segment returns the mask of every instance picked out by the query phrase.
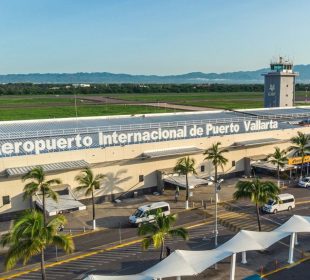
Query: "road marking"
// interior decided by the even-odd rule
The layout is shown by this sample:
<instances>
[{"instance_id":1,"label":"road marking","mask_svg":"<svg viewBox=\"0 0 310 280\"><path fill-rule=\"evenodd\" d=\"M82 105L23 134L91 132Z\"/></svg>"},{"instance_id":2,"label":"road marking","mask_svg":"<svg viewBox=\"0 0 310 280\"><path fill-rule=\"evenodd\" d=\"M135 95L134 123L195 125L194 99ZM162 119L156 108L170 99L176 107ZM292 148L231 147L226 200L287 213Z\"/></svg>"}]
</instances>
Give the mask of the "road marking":
<instances>
[{"instance_id":1,"label":"road marking","mask_svg":"<svg viewBox=\"0 0 310 280\"><path fill-rule=\"evenodd\" d=\"M278 272L283 270L286 269L293 267L304 262L308 260L310 260L310 257L306 257L306 258L301 259L297 261L292 264L288 264L282 267L267 273L260 276L263 278Z\"/></svg>"},{"instance_id":2,"label":"road marking","mask_svg":"<svg viewBox=\"0 0 310 280\"><path fill-rule=\"evenodd\" d=\"M45 266L46 270L48 268L59 266L59 265L75 261L76 260L80 260L90 256L93 256L102 253L111 251L122 248L127 247L131 245L135 245L141 242L144 239L137 239L128 242L103 249L99 249L92 252L84 253L83 254L72 257L53 263L46 264ZM35 268L24 271L19 272L11 275L6 276L6 278L0 278L1 280L4 279L11 279L28 274L34 272L40 271L40 267L35 267ZM207 221L201 223L190 226L184 227L187 229L197 228L198 227L212 223L214 222L212 221Z\"/></svg>"}]
</instances>

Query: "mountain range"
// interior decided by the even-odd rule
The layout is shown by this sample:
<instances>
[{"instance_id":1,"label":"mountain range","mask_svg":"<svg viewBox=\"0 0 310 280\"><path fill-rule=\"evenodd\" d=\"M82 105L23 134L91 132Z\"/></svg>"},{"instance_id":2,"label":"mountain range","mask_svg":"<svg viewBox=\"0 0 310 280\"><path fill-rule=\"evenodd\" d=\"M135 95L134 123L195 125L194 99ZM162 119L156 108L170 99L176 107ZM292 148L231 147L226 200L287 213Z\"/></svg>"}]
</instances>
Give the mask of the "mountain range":
<instances>
[{"instance_id":1,"label":"mountain range","mask_svg":"<svg viewBox=\"0 0 310 280\"><path fill-rule=\"evenodd\" d=\"M14 74L0 75L0 83L59 83L68 84L91 83L164 83L174 83L178 84L187 83L197 84L202 83L218 83L233 84L256 83L263 83L263 78L262 74L269 72L268 68L251 71L243 71L220 73L211 73L193 72L185 74L160 76L158 75L141 75L121 74L117 74L106 72L99 72L59 73L41 73L19 74ZM298 65L294 66L294 71L299 73L297 79L297 83L310 83L310 64L306 65Z\"/></svg>"}]
</instances>

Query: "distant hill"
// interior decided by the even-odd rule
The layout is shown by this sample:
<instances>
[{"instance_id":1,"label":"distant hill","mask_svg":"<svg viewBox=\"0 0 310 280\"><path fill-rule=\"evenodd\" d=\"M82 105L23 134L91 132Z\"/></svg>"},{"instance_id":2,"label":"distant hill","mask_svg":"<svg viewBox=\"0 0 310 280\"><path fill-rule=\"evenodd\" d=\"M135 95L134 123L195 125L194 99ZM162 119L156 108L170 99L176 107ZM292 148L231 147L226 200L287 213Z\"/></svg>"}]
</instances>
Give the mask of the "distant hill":
<instances>
[{"instance_id":1,"label":"distant hill","mask_svg":"<svg viewBox=\"0 0 310 280\"><path fill-rule=\"evenodd\" d=\"M263 83L263 78L261 74L270 71L266 68L253 71L242 71L222 73L209 73L195 72L178 75L156 76L158 75L141 75L119 74L115 74L106 72L78 73L49 73L43 74L39 73L23 74L16 74L0 75L0 83L23 83L27 82L34 83L83 83L160 83L174 83L178 84L187 83L221 83L232 84L255 83ZM296 65L293 69L301 75L297 79L297 83L310 83L310 65Z\"/></svg>"}]
</instances>

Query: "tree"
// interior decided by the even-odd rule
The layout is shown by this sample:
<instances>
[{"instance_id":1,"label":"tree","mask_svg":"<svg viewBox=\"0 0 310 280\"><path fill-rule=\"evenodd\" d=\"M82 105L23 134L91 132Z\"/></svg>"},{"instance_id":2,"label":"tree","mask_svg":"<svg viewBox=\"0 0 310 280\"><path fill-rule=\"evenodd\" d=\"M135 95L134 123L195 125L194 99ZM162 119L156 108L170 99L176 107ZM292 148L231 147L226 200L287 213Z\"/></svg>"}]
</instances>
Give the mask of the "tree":
<instances>
[{"instance_id":1,"label":"tree","mask_svg":"<svg viewBox=\"0 0 310 280\"><path fill-rule=\"evenodd\" d=\"M175 168L174 166L174 171L180 174L185 175L186 183L186 197L185 208L188 209L189 192L188 179L188 174L190 173L197 174L196 170L195 169L195 161L193 158L187 157L183 157L177 161Z\"/></svg>"},{"instance_id":2,"label":"tree","mask_svg":"<svg viewBox=\"0 0 310 280\"><path fill-rule=\"evenodd\" d=\"M80 185L76 188L77 191L81 191L81 190L85 191L85 196L87 196L91 195L92 199L93 225L93 230L97 229L96 228L95 211L94 190L100 188L100 184L105 175L101 174L94 175L91 169L89 168L84 168L86 169L82 170L80 174L75 177L75 180L79 182Z\"/></svg>"},{"instance_id":3,"label":"tree","mask_svg":"<svg viewBox=\"0 0 310 280\"><path fill-rule=\"evenodd\" d=\"M289 151L293 151L295 155L300 156L302 161L301 164L301 169L300 176L303 177L303 168L304 160L306 153L306 152L310 151L310 146L308 146L310 143L310 136L298 131L297 133L298 135L294 137L290 138L292 139L290 140L293 145L288 148Z\"/></svg>"},{"instance_id":4,"label":"tree","mask_svg":"<svg viewBox=\"0 0 310 280\"><path fill-rule=\"evenodd\" d=\"M153 244L154 248L160 248L160 260L163 260L165 240L167 236L174 237L180 237L187 241L188 237L188 233L186 229L181 227L179 228L173 229L172 226L175 222L177 218L176 214L172 215L165 215L158 211L155 216L154 222L141 224L141 225L138 229L138 235L148 235L142 240L142 245L143 249L148 249L151 244Z\"/></svg>"},{"instance_id":5,"label":"tree","mask_svg":"<svg viewBox=\"0 0 310 280\"><path fill-rule=\"evenodd\" d=\"M259 179L255 179L251 181L239 181L236 186L237 190L234 192L233 197L237 200L247 198L251 200L255 204L256 208L256 212L259 231L261 231L261 227L259 211L259 207L267 203L269 199L277 200L277 196L279 193L279 187L271 181L260 181Z\"/></svg>"},{"instance_id":6,"label":"tree","mask_svg":"<svg viewBox=\"0 0 310 280\"><path fill-rule=\"evenodd\" d=\"M26 199L27 197L31 197L35 194L39 192L42 194L42 203L43 209L44 225L46 225L46 203L45 201L46 197L49 197L56 201L58 196L56 192L52 190L52 186L56 185L61 184L61 180L57 179L53 179L46 181L46 176L42 166L38 166L29 171L29 172L22 177L22 180L25 181L30 179L34 180L25 185L24 188L24 193L23 198Z\"/></svg>"},{"instance_id":7,"label":"tree","mask_svg":"<svg viewBox=\"0 0 310 280\"><path fill-rule=\"evenodd\" d=\"M217 182L218 180L218 167L221 167L222 171L224 169L224 165L226 165L228 161L228 159L223 156L223 153L229 152L228 151L224 149L220 149L221 142L217 142L216 144L212 144L212 146L204 152L204 155L208 155L205 158L205 160L210 160L212 163L214 167L214 181Z\"/></svg>"},{"instance_id":8,"label":"tree","mask_svg":"<svg viewBox=\"0 0 310 280\"><path fill-rule=\"evenodd\" d=\"M42 280L46 279L45 269L44 252L48 245L54 245L60 247L67 253L73 252L74 248L74 244L71 236L58 233L57 231L60 226L66 223L65 217L61 215L56 216L49 221L47 225L44 224L44 215L40 212L33 209L31 210L26 210L15 222L10 232L2 236L0 242L2 246L8 246L9 248L5 258L5 269L10 270L15 267L19 260L22 260L24 265L35 255L41 254L41 266Z\"/></svg>"},{"instance_id":9,"label":"tree","mask_svg":"<svg viewBox=\"0 0 310 280\"><path fill-rule=\"evenodd\" d=\"M280 167L284 167L288 160L287 156L286 155L286 151L284 150L280 150L280 148L279 147L275 147L275 149L274 153L269 155L267 159L268 161L277 166L277 177L278 183L277 181L278 187L280 187Z\"/></svg>"}]
</instances>

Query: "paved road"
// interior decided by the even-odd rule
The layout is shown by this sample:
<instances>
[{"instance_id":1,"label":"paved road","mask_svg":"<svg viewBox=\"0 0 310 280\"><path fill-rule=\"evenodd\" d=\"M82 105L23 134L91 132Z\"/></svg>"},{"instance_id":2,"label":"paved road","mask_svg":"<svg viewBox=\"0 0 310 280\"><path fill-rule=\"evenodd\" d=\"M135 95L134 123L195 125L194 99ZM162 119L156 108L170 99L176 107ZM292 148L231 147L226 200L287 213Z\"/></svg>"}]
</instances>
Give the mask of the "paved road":
<instances>
[{"instance_id":1,"label":"paved road","mask_svg":"<svg viewBox=\"0 0 310 280\"><path fill-rule=\"evenodd\" d=\"M58 264L56 266L47 268L49 279L82 279L86 273L94 271L104 274L114 273L132 274L142 271L151 266L158 260L158 251L151 250L147 252L141 252L140 243L135 243L123 248L119 248L109 251L102 251L87 257L79 259L72 260L68 263ZM212 224L201 226L190 230L190 234L191 238L189 242L177 240L171 240L167 242L172 249L211 249L213 245L213 225L212 218L204 219L201 210L186 211L180 215L179 224L202 220L212 222ZM241 228L257 230L257 223L255 218L255 212L252 204L247 201L241 201L220 209L219 216L223 221L230 220ZM119 234L117 229L113 229L107 231L99 232L83 236L76 238L77 251L81 253L90 252L94 252L95 248L119 240ZM310 204L299 204L293 212L286 211L277 213L276 215L271 214L262 216L262 225L270 230L285 222L292 214L305 215L310 215ZM305 202L310 194L310 190L294 188L285 192L294 193L300 202ZM220 244L232 236L231 227L228 225L220 226ZM126 228L122 230L122 238L136 237L136 229L132 228ZM40 279L40 272L36 271L13 279ZM53 248L47 252L48 264L52 264L56 261L51 259L55 257L55 250ZM288 240L284 240L281 244L285 257L281 259L285 261L287 252ZM257 270L257 265L251 268L253 272ZM279 251L273 249L273 254ZM263 260L268 264L267 259ZM207 236L207 240L202 239ZM252 258L256 260L257 256ZM234 227L232 230L237 231ZM194 278L197 279L205 279L203 278Z\"/></svg>"},{"instance_id":2,"label":"paved road","mask_svg":"<svg viewBox=\"0 0 310 280\"><path fill-rule=\"evenodd\" d=\"M300 264L289 269L285 269L278 272L269 276L268 276L263 279L270 280L284 280L282 279L289 280L300 280L304 279L306 280L310 279L310 261L307 261Z\"/></svg>"},{"instance_id":3,"label":"paved road","mask_svg":"<svg viewBox=\"0 0 310 280\"><path fill-rule=\"evenodd\" d=\"M159 252L158 250L151 249L147 251L142 251L140 242L121 248L96 254L91 256L58 265L54 267L48 267L46 271L48 279L82 279L89 273L95 272L99 274L133 274L144 270L158 262ZM189 230L190 238L189 242L178 239L169 239L166 243L172 250L176 249L185 248L195 250L209 249L213 248L214 240L212 232L214 228L213 224L209 224L194 228ZM11 279L27 280L36 279L40 279L41 275L39 270L25 275L13 278ZM231 236L231 233L224 228L220 226L219 231L223 234L219 242L223 242Z\"/></svg>"},{"instance_id":4,"label":"paved road","mask_svg":"<svg viewBox=\"0 0 310 280\"><path fill-rule=\"evenodd\" d=\"M96 232L88 234L74 238L75 246L75 254L83 252L83 253L92 251L96 248L109 245L108 244L117 242L118 245L121 236L121 240L129 239L137 237L137 229L128 225L128 227L120 229L122 230L119 233L119 229L110 229ZM176 225L180 225L187 224L204 220L204 214L201 210L195 209L197 210L185 211L178 214L178 219ZM56 258L56 249L53 247L50 248L45 251L45 258L47 261ZM28 263L31 264L37 263L41 260L39 256L36 256ZM3 271L4 255L0 255L0 266L2 273ZM64 256L64 253L60 250L58 250L58 257Z\"/></svg>"}]
</instances>

